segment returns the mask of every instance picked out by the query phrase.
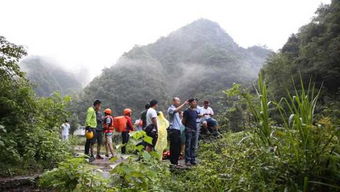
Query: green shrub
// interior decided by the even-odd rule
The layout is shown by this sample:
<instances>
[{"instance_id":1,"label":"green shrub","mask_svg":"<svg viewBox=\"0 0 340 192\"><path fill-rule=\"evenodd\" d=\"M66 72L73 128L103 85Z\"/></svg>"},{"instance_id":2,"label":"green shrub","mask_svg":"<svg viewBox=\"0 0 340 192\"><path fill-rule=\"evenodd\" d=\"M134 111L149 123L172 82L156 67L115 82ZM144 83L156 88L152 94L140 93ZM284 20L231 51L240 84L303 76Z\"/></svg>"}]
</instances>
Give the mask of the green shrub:
<instances>
[{"instance_id":1,"label":"green shrub","mask_svg":"<svg viewBox=\"0 0 340 192\"><path fill-rule=\"evenodd\" d=\"M58 191L65 192L69 191L94 192L101 192L109 190L109 179L104 179L101 172L96 170L96 166L89 165L83 157L78 158L71 158L66 160L58 165L58 167L50 171L45 172L39 180L39 184L41 187L54 189ZM111 189L110 190L115 191Z\"/></svg>"},{"instance_id":2,"label":"green shrub","mask_svg":"<svg viewBox=\"0 0 340 192\"><path fill-rule=\"evenodd\" d=\"M70 97L61 97L58 93L46 98L40 98L36 97L33 90L24 73L20 71L18 64L19 59L26 54L25 50L20 46L15 45L7 41L4 37L0 36L0 126L0 155L0 176L9 176L17 174L23 174L36 171L40 169L51 168L69 154L69 150L63 142L59 138L59 128L61 124L69 114L66 110L66 107L70 101Z\"/></svg>"}]
</instances>

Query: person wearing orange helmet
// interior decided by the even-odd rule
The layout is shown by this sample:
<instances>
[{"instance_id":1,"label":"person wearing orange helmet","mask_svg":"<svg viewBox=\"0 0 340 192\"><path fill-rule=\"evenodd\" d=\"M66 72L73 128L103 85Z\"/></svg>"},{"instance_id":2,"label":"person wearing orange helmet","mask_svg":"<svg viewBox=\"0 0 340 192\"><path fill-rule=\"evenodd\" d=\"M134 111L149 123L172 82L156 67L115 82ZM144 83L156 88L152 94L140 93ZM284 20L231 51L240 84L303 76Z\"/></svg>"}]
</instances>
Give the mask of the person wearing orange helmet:
<instances>
[{"instance_id":1,"label":"person wearing orange helmet","mask_svg":"<svg viewBox=\"0 0 340 192\"><path fill-rule=\"evenodd\" d=\"M111 157L111 158L114 157L114 151L112 143L112 137L114 128L113 123L112 110L108 108L104 110L105 117L104 118L103 124L105 140L104 143L105 143L106 155L104 156L109 157L109 153L108 152L110 151L112 156Z\"/></svg>"},{"instance_id":2,"label":"person wearing orange helmet","mask_svg":"<svg viewBox=\"0 0 340 192\"><path fill-rule=\"evenodd\" d=\"M127 123L126 127L124 131L122 131L122 143L123 145L121 149L121 153L124 154L126 153L126 144L128 143L129 139L129 132L134 130L134 128L132 122L131 116L132 114L132 110L128 108L126 108L125 110L124 108L123 114L127 120Z\"/></svg>"}]
</instances>

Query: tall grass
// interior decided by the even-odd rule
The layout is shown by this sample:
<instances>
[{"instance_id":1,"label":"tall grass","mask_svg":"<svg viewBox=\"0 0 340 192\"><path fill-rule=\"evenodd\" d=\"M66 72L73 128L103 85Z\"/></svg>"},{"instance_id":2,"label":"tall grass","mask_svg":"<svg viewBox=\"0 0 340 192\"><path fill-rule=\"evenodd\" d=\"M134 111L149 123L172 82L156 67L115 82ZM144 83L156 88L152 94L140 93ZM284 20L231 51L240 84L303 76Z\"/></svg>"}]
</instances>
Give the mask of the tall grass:
<instances>
[{"instance_id":1,"label":"tall grass","mask_svg":"<svg viewBox=\"0 0 340 192\"><path fill-rule=\"evenodd\" d=\"M329 169L325 163L330 161L332 151L329 146L335 137L336 132L334 127L327 130L326 126L318 126L315 120L315 111L320 94L321 88L316 89L314 84L310 80L306 88L300 76L300 84L298 89L293 79L293 92L287 91L287 97L283 97L278 103L269 101L265 82L260 72L257 87L257 93L259 100L257 106L253 104L250 108L257 122L256 132L261 140L267 145L275 145L282 154L277 155L288 157L290 162L294 162L304 191L310 188L310 183L317 184L331 185L317 181L312 181L311 178L315 179L319 175L324 171ZM270 106L272 103L279 112L284 127L278 128L272 126L270 116ZM282 136L279 142L275 142L278 136L279 128Z\"/></svg>"},{"instance_id":2,"label":"tall grass","mask_svg":"<svg viewBox=\"0 0 340 192\"><path fill-rule=\"evenodd\" d=\"M299 155L305 163L305 166L309 164L313 159L313 154L319 146L316 146L313 137L313 131L314 127L313 123L315 110L320 93L321 87L317 92L314 84L312 84L310 80L306 90L301 77L300 76L300 90L298 90L293 80L294 92L294 96L287 90L287 98L282 98L280 103L277 106L282 118L282 121L284 121L285 128L289 129L294 130L291 134L297 133L298 137L296 141L299 143L299 147L303 152L303 156ZM288 109L288 113L282 110ZM297 136L292 135L294 139ZM289 115L289 117L286 116ZM304 168L307 169L307 167Z\"/></svg>"},{"instance_id":3,"label":"tall grass","mask_svg":"<svg viewBox=\"0 0 340 192\"><path fill-rule=\"evenodd\" d=\"M257 83L257 88L255 88L259 101L259 106L258 104L253 102L253 100L249 97L245 97L246 100L248 104L250 111L252 114L256 122L255 132L259 137L263 143L264 144L269 146L272 145L271 139L272 129L271 123L269 115L269 107L271 103L268 99L267 88L261 72L259 76Z\"/></svg>"}]
</instances>

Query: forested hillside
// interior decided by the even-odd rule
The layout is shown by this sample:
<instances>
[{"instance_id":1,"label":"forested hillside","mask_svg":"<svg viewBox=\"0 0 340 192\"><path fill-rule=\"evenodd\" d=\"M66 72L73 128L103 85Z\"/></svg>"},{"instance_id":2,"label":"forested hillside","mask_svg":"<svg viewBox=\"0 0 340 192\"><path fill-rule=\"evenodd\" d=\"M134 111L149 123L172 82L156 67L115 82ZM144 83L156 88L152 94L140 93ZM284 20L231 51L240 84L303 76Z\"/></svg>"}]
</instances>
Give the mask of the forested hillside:
<instances>
[{"instance_id":1,"label":"forested hillside","mask_svg":"<svg viewBox=\"0 0 340 192\"><path fill-rule=\"evenodd\" d=\"M144 46L137 46L128 52L124 54L116 64L110 68L104 69L102 74L91 82L84 90L77 102L76 108L80 113L85 111L84 103L90 104L95 98L102 99L105 106L110 106L116 112L120 113L124 107L130 107L135 110L141 111L146 102L154 98L159 100L162 108L168 104L168 99L174 96L178 96L184 99L191 97L199 97L202 99L218 92L222 94L221 90L230 87L234 82L241 83L256 79L258 72L262 66L267 56L272 52L264 48L255 46L245 49L237 45L233 40L217 23L204 19L200 19L171 33L169 36L161 38L154 43Z\"/></svg>"},{"instance_id":2,"label":"forested hillside","mask_svg":"<svg viewBox=\"0 0 340 192\"><path fill-rule=\"evenodd\" d=\"M331 97L334 101L338 97L340 89L340 5L337 1L332 1L331 5L322 5L317 11L318 16L317 16L308 24L300 28L299 32L291 36L279 52L269 59L263 70L270 88L270 93L277 98L287 94L286 89L292 90L291 81L292 77L297 83L299 80L301 75L303 82L307 83L310 80L316 83L317 88L323 85L322 91L324 96Z\"/></svg>"},{"instance_id":3,"label":"forested hillside","mask_svg":"<svg viewBox=\"0 0 340 192\"><path fill-rule=\"evenodd\" d=\"M59 92L63 95L69 95L74 94L81 90L82 87L81 84L74 74L68 72L52 62L45 58L37 56L32 56L24 58L21 62L20 66L25 73L27 77L33 85L35 91L38 96L49 96L55 92Z\"/></svg>"}]
</instances>

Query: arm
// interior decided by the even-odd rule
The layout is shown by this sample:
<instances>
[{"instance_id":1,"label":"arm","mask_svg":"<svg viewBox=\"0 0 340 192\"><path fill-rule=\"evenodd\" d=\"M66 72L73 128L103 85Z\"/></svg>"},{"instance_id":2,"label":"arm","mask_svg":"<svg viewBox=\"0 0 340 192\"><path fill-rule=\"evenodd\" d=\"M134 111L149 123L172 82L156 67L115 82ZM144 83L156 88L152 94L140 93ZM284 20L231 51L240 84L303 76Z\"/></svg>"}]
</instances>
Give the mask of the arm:
<instances>
[{"instance_id":1,"label":"arm","mask_svg":"<svg viewBox=\"0 0 340 192\"><path fill-rule=\"evenodd\" d=\"M157 121L157 117L153 117L152 120L153 125L154 124L157 129L158 129Z\"/></svg>"},{"instance_id":2,"label":"arm","mask_svg":"<svg viewBox=\"0 0 340 192\"><path fill-rule=\"evenodd\" d=\"M214 116L214 112L212 108L210 108L210 114L209 114L211 117Z\"/></svg>"},{"instance_id":3,"label":"arm","mask_svg":"<svg viewBox=\"0 0 340 192\"><path fill-rule=\"evenodd\" d=\"M186 110L183 114L182 123L185 127L186 124L186 118L187 120Z\"/></svg>"},{"instance_id":4,"label":"arm","mask_svg":"<svg viewBox=\"0 0 340 192\"><path fill-rule=\"evenodd\" d=\"M93 111L92 113L90 109L88 109L86 116L85 126L87 126L85 127L89 126L91 119L93 115Z\"/></svg>"},{"instance_id":5,"label":"arm","mask_svg":"<svg viewBox=\"0 0 340 192\"><path fill-rule=\"evenodd\" d=\"M104 119L103 125L103 129L105 130L109 130L110 128L110 126L109 126L111 123L109 118L105 118L107 119Z\"/></svg>"},{"instance_id":6,"label":"arm","mask_svg":"<svg viewBox=\"0 0 340 192\"><path fill-rule=\"evenodd\" d=\"M201 109L199 109L198 114L199 119L200 118L205 116L205 114L203 114Z\"/></svg>"},{"instance_id":7,"label":"arm","mask_svg":"<svg viewBox=\"0 0 340 192\"><path fill-rule=\"evenodd\" d=\"M134 130L134 126L133 126L131 118L128 118L127 121L127 125L133 132Z\"/></svg>"},{"instance_id":8,"label":"arm","mask_svg":"<svg viewBox=\"0 0 340 192\"><path fill-rule=\"evenodd\" d=\"M175 112L179 112L187 103L188 105L188 101L185 101L184 103L177 107L174 111Z\"/></svg>"}]
</instances>

